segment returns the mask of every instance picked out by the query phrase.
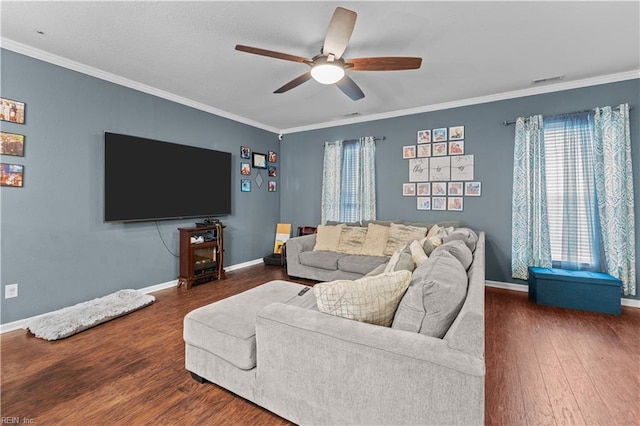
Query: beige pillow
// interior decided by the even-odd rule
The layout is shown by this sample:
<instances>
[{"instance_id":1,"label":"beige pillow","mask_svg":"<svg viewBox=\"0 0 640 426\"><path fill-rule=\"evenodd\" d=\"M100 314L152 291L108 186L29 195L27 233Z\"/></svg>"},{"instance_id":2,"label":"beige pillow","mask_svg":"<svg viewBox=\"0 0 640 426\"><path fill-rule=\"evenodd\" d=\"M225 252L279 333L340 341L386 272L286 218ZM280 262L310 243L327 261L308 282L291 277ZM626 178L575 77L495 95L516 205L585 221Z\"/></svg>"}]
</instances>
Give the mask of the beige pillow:
<instances>
[{"instance_id":1,"label":"beige pillow","mask_svg":"<svg viewBox=\"0 0 640 426\"><path fill-rule=\"evenodd\" d=\"M313 251L337 251L342 231L342 229L347 225L341 224L333 226L323 225L319 225L317 230L316 239L315 245Z\"/></svg>"},{"instance_id":2,"label":"beige pillow","mask_svg":"<svg viewBox=\"0 0 640 426\"><path fill-rule=\"evenodd\" d=\"M384 250L384 255L390 256L400 247L404 244L406 244L414 240L419 240L425 237L427 230L426 228L412 226L392 223L390 226L389 235L386 246Z\"/></svg>"},{"instance_id":3,"label":"beige pillow","mask_svg":"<svg viewBox=\"0 0 640 426\"><path fill-rule=\"evenodd\" d=\"M368 228L356 226L345 226L342 230L340 237L337 251L348 254L357 255L361 254L362 245L366 236Z\"/></svg>"},{"instance_id":4,"label":"beige pillow","mask_svg":"<svg viewBox=\"0 0 640 426\"><path fill-rule=\"evenodd\" d=\"M417 267L425 261L429 259L423 248L423 244L416 240L414 240L409 246L411 253L412 258L416 266Z\"/></svg>"},{"instance_id":5,"label":"beige pillow","mask_svg":"<svg viewBox=\"0 0 640 426\"><path fill-rule=\"evenodd\" d=\"M367 227L367 233L360 252L361 255L376 256L385 256L384 251L385 247L386 247L390 229L390 227L371 223L369 223Z\"/></svg>"},{"instance_id":6,"label":"beige pillow","mask_svg":"<svg viewBox=\"0 0 640 426\"><path fill-rule=\"evenodd\" d=\"M316 284L313 288L317 301L318 309L322 312L344 318L351 319L376 325L380 325L389 327L393 321L396 310L411 280L411 272L404 270L374 276L364 277L354 281L342 280Z\"/></svg>"},{"instance_id":7,"label":"beige pillow","mask_svg":"<svg viewBox=\"0 0 640 426\"><path fill-rule=\"evenodd\" d=\"M426 240L430 243L433 248L437 247L442 244L443 239L441 235L444 229L439 226L439 225L435 224L429 230L426 236Z\"/></svg>"}]
</instances>

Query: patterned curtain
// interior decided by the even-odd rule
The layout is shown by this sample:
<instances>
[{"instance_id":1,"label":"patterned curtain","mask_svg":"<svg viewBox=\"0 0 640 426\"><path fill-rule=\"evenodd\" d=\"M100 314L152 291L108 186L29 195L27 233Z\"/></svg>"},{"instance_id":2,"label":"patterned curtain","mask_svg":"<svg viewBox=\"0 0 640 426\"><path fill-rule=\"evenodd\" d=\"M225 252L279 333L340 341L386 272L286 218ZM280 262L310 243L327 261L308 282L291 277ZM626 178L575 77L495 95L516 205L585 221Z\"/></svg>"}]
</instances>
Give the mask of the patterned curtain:
<instances>
[{"instance_id":1,"label":"patterned curtain","mask_svg":"<svg viewBox=\"0 0 640 426\"><path fill-rule=\"evenodd\" d=\"M372 220L376 218L375 171L375 137L365 137L355 141L338 141L325 143L322 196L322 205L321 220L324 225L328 221L356 222L364 220Z\"/></svg>"},{"instance_id":2,"label":"patterned curtain","mask_svg":"<svg viewBox=\"0 0 640 426\"><path fill-rule=\"evenodd\" d=\"M341 170L343 145L342 141L336 141L334 142L326 142L324 148L323 180L322 183L321 220L322 225L328 221L340 221Z\"/></svg>"},{"instance_id":3,"label":"patterned curtain","mask_svg":"<svg viewBox=\"0 0 640 426\"><path fill-rule=\"evenodd\" d=\"M611 107L595 108L594 113L595 128L594 132L596 191L600 218L602 242L605 258L607 273L621 279L623 285L622 290L625 295L636 295L634 197L632 169L629 115L629 104L622 104L615 111Z\"/></svg>"},{"instance_id":4,"label":"patterned curtain","mask_svg":"<svg viewBox=\"0 0 640 426\"><path fill-rule=\"evenodd\" d=\"M518 118L516 122L514 157L513 182L512 233L512 274L513 278L528 279L528 266L552 267L547 213L543 124L543 119L540 114L526 119L522 117Z\"/></svg>"}]
</instances>

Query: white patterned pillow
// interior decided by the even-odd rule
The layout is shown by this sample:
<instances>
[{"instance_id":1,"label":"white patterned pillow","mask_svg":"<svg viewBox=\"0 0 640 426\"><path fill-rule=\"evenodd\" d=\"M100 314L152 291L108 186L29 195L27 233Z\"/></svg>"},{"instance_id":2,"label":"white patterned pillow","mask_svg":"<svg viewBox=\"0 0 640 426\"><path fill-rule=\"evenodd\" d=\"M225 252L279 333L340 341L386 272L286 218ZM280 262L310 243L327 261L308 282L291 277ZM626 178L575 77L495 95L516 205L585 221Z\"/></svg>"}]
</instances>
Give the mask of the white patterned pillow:
<instances>
[{"instance_id":1,"label":"white patterned pillow","mask_svg":"<svg viewBox=\"0 0 640 426\"><path fill-rule=\"evenodd\" d=\"M342 280L316 284L313 288L317 301L318 308L321 312L345 318L387 327L391 326L397 308L411 280L411 272L404 270L366 277L354 281Z\"/></svg>"}]
</instances>

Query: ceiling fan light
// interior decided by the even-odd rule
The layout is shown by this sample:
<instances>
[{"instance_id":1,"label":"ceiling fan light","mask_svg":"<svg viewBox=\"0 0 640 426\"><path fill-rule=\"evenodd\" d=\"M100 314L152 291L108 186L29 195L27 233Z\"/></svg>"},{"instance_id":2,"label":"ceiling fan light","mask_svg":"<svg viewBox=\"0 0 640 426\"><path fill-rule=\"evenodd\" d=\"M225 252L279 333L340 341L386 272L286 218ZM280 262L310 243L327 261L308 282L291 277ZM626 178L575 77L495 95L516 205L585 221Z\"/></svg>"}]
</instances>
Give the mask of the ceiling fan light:
<instances>
[{"instance_id":1,"label":"ceiling fan light","mask_svg":"<svg viewBox=\"0 0 640 426\"><path fill-rule=\"evenodd\" d=\"M344 68L339 65L335 64L327 63L322 63L313 66L310 71L313 78L317 81L322 84L333 84L339 81L344 77L345 73Z\"/></svg>"}]
</instances>

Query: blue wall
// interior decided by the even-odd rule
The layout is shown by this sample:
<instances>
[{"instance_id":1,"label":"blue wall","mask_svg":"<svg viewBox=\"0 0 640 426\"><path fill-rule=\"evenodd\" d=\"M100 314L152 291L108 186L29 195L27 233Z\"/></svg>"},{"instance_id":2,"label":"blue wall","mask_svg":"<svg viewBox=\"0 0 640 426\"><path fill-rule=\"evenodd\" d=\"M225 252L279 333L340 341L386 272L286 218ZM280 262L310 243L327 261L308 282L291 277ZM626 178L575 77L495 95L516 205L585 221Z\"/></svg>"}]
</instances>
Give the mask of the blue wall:
<instances>
[{"instance_id":1,"label":"blue wall","mask_svg":"<svg viewBox=\"0 0 640 426\"><path fill-rule=\"evenodd\" d=\"M640 107L640 79L608 84L425 113L285 135L282 145L281 221L291 223L297 226L319 224L320 216L323 145L325 141L357 138L363 136L385 136L386 140L377 143L377 206L379 219L403 219L429 222L453 219L459 220L475 229L486 231L487 240L486 263L486 279L495 281L524 283L511 277L511 210L514 126L503 126L504 121L539 113L545 115L583 110L605 105L616 106L626 101L634 107L631 113L632 156L635 167L635 186L636 242L640 231L640 186L638 178L640 161L640 131L638 118ZM417 130L465 125L465 154L475 154L475 180L482 181L482 197L464 197L464 212L417 211L415 197L402 197L402 182L408 182L408 160L402 160L402 146L415 144ZM640 273L640 254L636 252L636 270Z\"/></svg>"},{"instance_id":2,"label":"blue wall","mask_svg":"<svg viewBox=\"0 0 640 426\"><path fill-rule=\"evenodd\" d=\"M272 250L276 223L279 218L279 193L267 193L266 182L259 190L253 182L251 193L240 193L240 145L248 145L258 152L279 151L277 137L272 133L8 51L2 49L1 64L2 97L26 102L26 125L0 122L3 131L26 135L25 157L2 156L2 162L23 164L25 168L24 188L0 188L1 217L1 322L5 323L47 312L126 288L142 288L174 280L178 274L178 259L168 252L161 240L155 223L103 223L103 132L109 131L230 152L233 156L233 214L221 219L225 225L225 265L234 265L260 258ZM158 221L160 232L173 253L178 253L178 227L194 226L196 219ZM4 299L4 285L19 282L19 298ZM207 186L216 182L193 182L202 186L203 197L207 195Z\"/></svg>"},{"instance_id":3,"label":"blue wall","mask_svg":"<svg viewBox=\"0 0 640 426\"><path fill-rule=\"evenodd\" d=\"M510 277L512 159L514 128L501 122L537 113L554 114L628 102L634 106L631 115L632 152L637 174L640 152L638 144L640 79L566 91L286 135L280 144L272 133L4 50L0 51L2 96L27 103L26 125L0 122L2 130L26 135L25 157L2 156L2 161L25 165L25 188L0 188L1 286L19 282L19 298L0 300L2 324L65 307L124 288L142 288L174 280L178 274L178 260L165 249L154 223L104 224L103 219L103 131L110 131L231 152L233 156L233 214L222 219L226 227L226 267L260 258L272 250L275 224L280 221L298 226L319 224L323 145L327 140L350 139L368 135L387 137L377 145L378 217L382 219L401 219L429 221L456 219L487 233L487 280L518 282ZM482 197L465 197L464 212L416 211L415 198L401 196L402 183L408 181L408 161L402 159L402 146L415 144L417 130L465 125L465 152L475 155L475 179L482 182ZM279 190L274 194L253 184L251 193L240 193L239 150L242 144L260 152L275 151L279 153ZM178 253L178 227L193 226L195 219L160 221L157 226L172 252ZM636 177L636 200L640 200L640 186ZM640 201L636 203L636 218L640 218ZM637 270L640 270L640 256L637 252Z\"/></svg>"}]
</instances>

